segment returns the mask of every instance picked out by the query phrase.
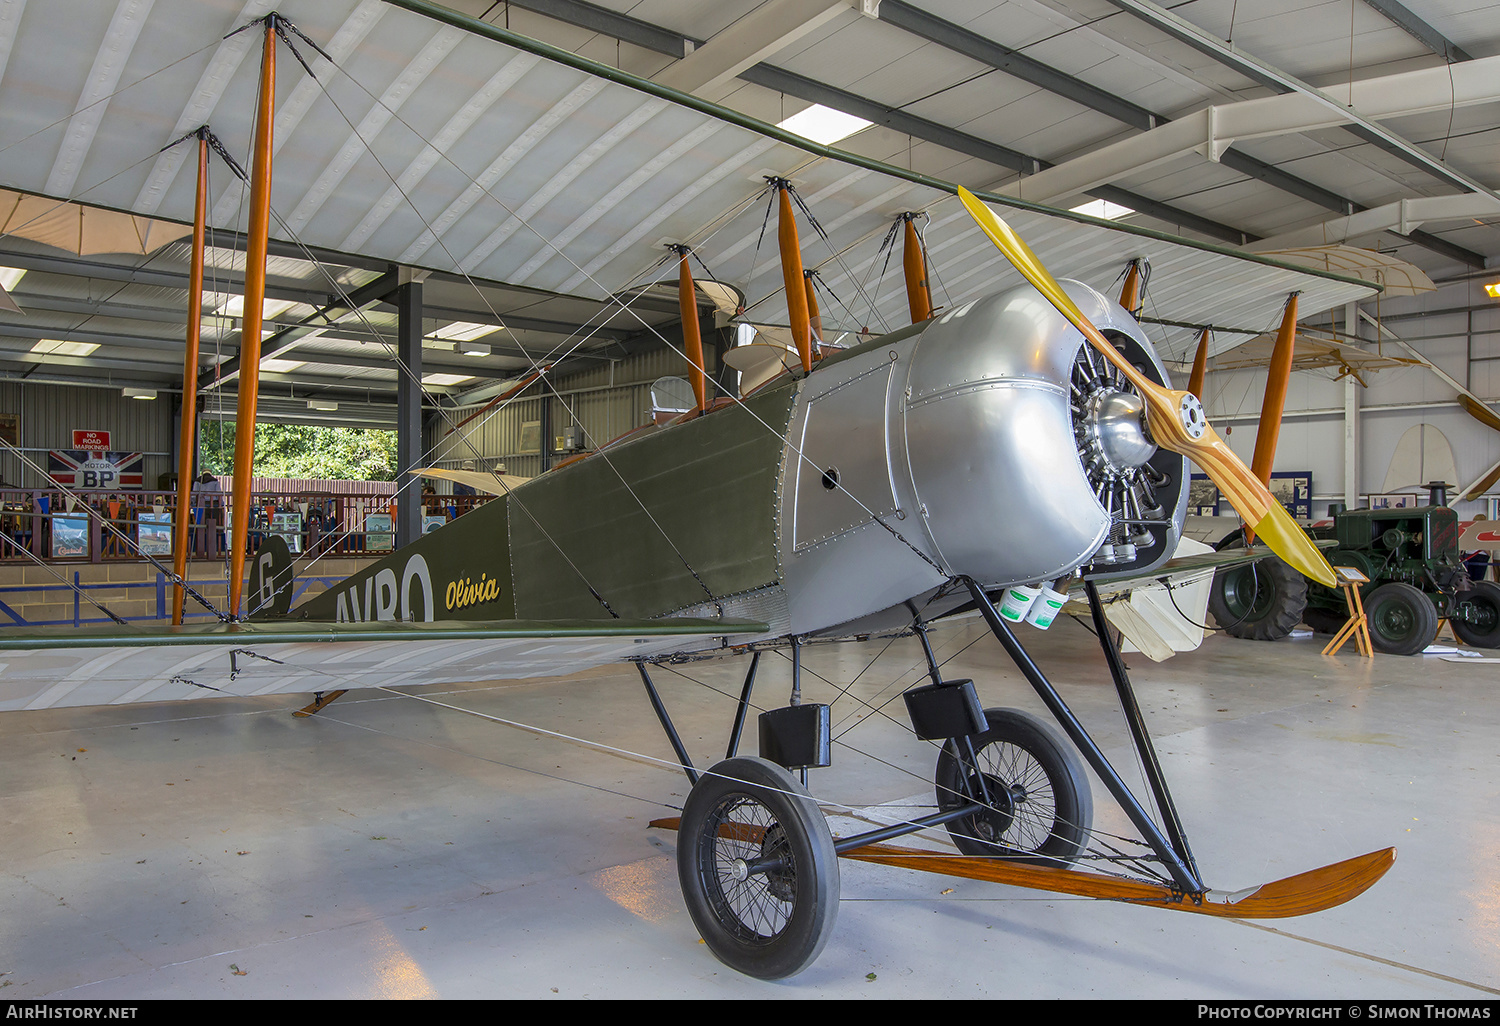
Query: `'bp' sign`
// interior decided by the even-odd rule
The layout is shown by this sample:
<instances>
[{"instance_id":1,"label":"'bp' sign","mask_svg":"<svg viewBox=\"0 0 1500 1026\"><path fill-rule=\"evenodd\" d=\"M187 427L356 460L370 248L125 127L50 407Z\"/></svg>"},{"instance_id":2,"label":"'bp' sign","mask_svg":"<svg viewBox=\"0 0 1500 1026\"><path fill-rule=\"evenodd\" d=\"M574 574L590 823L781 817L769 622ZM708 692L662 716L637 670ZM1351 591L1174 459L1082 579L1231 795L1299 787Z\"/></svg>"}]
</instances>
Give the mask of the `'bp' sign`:
<instances>
[{"instance_id":1,"label":"'bp' sign","mask_svg":"<svg viewBox=\"0 0 1500 1026\"><path fill-rule=\"evenodd\" d=\"M57 485L76 490L101 491L139 489L143 488L144 458L143 453L97 452L82 450L67 450L49 452L49 476Z\"/></svg>"}]
</instances>

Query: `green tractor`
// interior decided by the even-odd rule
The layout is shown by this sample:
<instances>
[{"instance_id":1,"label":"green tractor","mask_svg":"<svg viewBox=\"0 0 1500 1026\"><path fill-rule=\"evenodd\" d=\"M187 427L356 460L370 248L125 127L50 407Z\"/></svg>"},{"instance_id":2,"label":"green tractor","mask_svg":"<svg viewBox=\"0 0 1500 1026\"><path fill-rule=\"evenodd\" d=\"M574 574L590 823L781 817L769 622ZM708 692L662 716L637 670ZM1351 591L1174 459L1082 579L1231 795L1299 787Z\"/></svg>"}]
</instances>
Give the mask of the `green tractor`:
<instances>
[{"instance_id":1,"label":"green tractor","mask_svg":"<svg viewBox=\"0 0 1500 1026\"><path fill-rule=\"evenodd\" d=\"M1447 619L1456 636L1466 644L1484 648L1500 648L1500 585L1487 581L1471 581L1458 549L1459 528L1456 512L1442 504L1412 508L1340 511L1331 526L1314 527L1308 532L1315 541L1335 540L1337 544L1323 551L1332 566L1358 569L1369 581L1359 587L1373 645L1379 652L1414 655L1432 643L1441 619ZM1225 569L1215 576L1208 606L1218 624L1235 637L1269 641L1285 637L1301 622L1321 633L1336 633L1350 616L1342 592L1307 580L1274 556L1247 565ZM1243 546L1243 533L1235 531L1215 548Z\"/></svg>"}]
</instances>

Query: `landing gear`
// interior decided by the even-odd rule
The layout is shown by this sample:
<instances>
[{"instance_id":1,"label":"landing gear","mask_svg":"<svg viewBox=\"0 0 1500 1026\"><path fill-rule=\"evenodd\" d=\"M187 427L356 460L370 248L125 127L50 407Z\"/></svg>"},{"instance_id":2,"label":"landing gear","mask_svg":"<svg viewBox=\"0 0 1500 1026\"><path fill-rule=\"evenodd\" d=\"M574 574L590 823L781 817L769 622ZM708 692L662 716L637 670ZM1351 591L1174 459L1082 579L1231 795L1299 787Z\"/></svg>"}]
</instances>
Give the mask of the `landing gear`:
<instances>
[{"instance_id":1,"label":"landing gear","mask_svg":"<svg viewBox=\"0 0 1500 1026\"><path fill-rule=\"evenodd\" d=\"M764 979L781 979L802 971L818 956L832 931L838 907L839 871L832 838L820 809L792 774L769 761L741 756L718 763L691 790L681 818L678 874L687 908L705 943L720 961L742 973Z\"/></svg>"},{"instance_id":2,"label":"landing gear","mask_svg":"<svg viewBox=\"0 0 1500 1026\"><path fill-rule=\"evenodd\" d=\"M1014 709L986 709L987 730L970 738L949 739L940 753L935 774L938 805L943 812L976 801L986 806L972 815L947 824L956 847L965 854L998 857L1019 861L1057 864L1081 855L1087 843L1092 816L1091 794L1081 761L1051 729L1034 717Z\"/></svg>"}]
</instances>

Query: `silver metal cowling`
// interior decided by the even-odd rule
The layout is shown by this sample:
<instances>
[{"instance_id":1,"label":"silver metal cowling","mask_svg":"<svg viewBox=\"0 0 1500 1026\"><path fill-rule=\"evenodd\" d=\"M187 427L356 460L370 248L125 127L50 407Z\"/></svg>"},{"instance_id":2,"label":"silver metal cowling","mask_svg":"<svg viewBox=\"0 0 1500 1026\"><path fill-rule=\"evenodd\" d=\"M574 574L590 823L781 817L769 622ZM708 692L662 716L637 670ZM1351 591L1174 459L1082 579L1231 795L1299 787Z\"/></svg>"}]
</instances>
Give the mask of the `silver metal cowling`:
<instances>
[{"instance_id":1,"label":"silver metal cowling","mask_svg":"<svg viewBox=\"0 0 1500 1026\"><path fill-rule=\"evenodd\" d=\"M1154 544L1134 562L1118 558L1107 539L1128 529L1106 511L1085 462L1093 445L1124 466L1136 467L1146 454L1129 423L1131 404L1112 396L1101 402L1093 428L1077 423L1073 380L1084 340L1036 291L1025 287L970 303L816 370L802 382L789 428L778 524L778 548L793 631L820 631L851 622L876 623L887 608L906 618L903 602L964 574L990 587L1055 579L1083 566L1107 549L1114 558L1109 570L1136 570L1167 558L1180 532L1186 494L1172 493ZM1128 339L1135 360L1151 363L1149 377L1166 378L1140 329L1124 310L1084 285L1063 283L1076 302L1100 329ZM1156 452L1151 463L1167 463L1175 454Z\"/></svg>"},{"instance_id":2,"label":"silver metal cowling","mask_svg":"<svg viewBox=\"0 0 1500 1026\"><path fill-rule=\"evenodd\" d=\"M1082 336L1033 289L1023 288L961 306L940 317L922 333L911 362L905 417L905 437L913 489L929 537L947 570L992 585L1053 579L1074 569L1088 558L1105 538L1110 520L1096 498L1077 451L1067 386Z\"/></svg>"}]
</instances>

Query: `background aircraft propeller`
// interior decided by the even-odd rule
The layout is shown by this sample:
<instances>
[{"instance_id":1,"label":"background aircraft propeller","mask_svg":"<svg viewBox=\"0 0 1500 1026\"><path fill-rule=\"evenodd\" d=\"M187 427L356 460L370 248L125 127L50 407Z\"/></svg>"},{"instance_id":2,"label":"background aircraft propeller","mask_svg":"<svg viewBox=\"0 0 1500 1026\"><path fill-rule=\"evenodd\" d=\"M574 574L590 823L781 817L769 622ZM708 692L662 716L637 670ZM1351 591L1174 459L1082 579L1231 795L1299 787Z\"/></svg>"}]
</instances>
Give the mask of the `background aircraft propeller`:
<instances>
[{"instance_id":1,"label":"background aircraft propeller","mask_svg":"<svg viewBox=\"0 0 1500 1026\"><path fill-rule=\"evenodd\" d=\"M1255 534L1292 567L1329 587L1336 587L1336 578L1329 564L1295 521L1208 424L1201 402L1190 392L1165 388L1146 378L1094 327L1023 240L1000 218L971 193L960 186L958 195L972 217L1018 271L1085 336L1086 340L1131 383L1145 402L1148 429L1155 443L1185 456L1198 465L1213 481Z\"/></svg>"}]
</instances>

